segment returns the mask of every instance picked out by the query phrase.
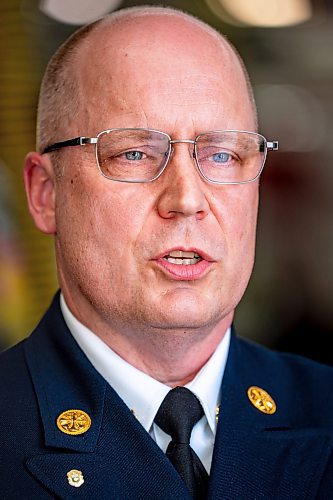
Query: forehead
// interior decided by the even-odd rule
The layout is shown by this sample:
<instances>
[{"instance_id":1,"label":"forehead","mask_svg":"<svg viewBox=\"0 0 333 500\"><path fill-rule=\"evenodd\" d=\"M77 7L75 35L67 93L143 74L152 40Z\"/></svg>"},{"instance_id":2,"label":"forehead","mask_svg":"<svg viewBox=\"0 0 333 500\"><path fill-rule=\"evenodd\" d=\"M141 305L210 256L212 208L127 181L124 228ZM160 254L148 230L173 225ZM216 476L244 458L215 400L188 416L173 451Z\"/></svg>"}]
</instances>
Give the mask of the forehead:
<instances>
[{"instance_id":1,"label":"forehead","mask_svg":"<svg viewBox=\"0 0 333 500\"><path fill-rule=\"evenodd\" d=\"M224 40L201 26L178 17L169 15L142 17L127 20L120 23L102 26L84 41L81 52L85 57L79 59L75 69L79 83L81 99L84 103L83 112L87 126L92 126L96 117L108 117L111 112L113 116L141 115L146 113L160 115L162 107L170 110L187 107L188 111L195 115L195 110L199 107L223 114L246 112L252 121L253 116L244 75L237 57ZM107 122L105 128L111 125Z\"/></svg>"}]
</instances>

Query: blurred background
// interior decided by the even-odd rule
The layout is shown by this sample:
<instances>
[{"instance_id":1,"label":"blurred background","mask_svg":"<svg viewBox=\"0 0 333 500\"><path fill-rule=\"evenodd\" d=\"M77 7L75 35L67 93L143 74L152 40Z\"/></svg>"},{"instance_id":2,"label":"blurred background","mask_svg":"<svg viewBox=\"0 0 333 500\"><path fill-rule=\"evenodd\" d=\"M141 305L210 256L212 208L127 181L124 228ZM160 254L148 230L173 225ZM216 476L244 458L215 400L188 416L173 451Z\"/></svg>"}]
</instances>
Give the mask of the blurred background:
<instances>
[{"instance_id":1,"label":"blurred background","mask_svg":"<svg viewBox=\"0 0 333 500\"><path fill-rule=\"evenodd\" d=\"M329 0L175 0L162 3L167 6L174 6L197 16L227 35L245 60L254 88L259 112L260 132L270 140L280 140L280 152L270 154L262 177L256 265L251 282L237 313L235 323L240 334L277 349L294 351L333 365L333 349L330 342L333 337L333 195L333 2ZM50 301L57 287L52 238L41 234L34 228L27 211L22 179L22 165L25 154L34 148L36 107L39 84L48 59L63 40L81 25L119 8L145 4L160 5L162 1L91 0L1 0L0 9L0 345L2 349L18 341L31 331Z\"/></svg>"}]
</instances>

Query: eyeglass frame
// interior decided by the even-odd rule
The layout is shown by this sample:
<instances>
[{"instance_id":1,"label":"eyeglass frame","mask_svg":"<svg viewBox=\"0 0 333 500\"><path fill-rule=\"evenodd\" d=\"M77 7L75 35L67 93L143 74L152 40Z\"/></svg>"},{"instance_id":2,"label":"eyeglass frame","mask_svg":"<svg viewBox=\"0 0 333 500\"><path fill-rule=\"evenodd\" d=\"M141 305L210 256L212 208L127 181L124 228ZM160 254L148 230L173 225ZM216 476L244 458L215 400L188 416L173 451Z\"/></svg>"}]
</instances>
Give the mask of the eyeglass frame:
<instances>
[{"instance_id":1,"label":"eyeglass frame","mask_svg":"<svg viewBox=\"0 0 333 500\"><path fill-rule=\"evenodd\" d=\"M104 130L98 133L96 137L88 137L82 136L54 143L46 147L42 150L41 154L46 154L66 147L81 146L89 144L95 144L95 157L98 168L102 176L109 180L116 182L137 183L147 183L152 182L160 177L168 165L172 151L172 145L182 143L193 144L193 157L200 175L208 182L219 185L234 185L247 184L256 181L260 176L263 170L266 160L268 151L277 151L279 148L279 143L277 140L269 141L260 133L243 130L214 130L201 133L196 136L194 140L188 139L184 139L174 140L166 133L158 130L146 128L135 128L126 127L124 128L116 128ZM130 180L114 179L105 175L100 166L97 148L99 137L103 134L123 130L155 132L163 135L167 137L169 142L168 153L163 167L153 179L145 180ZM232 132L245 133L262 138L266 146L265 151L265 155L260 169L257 175L252 179L244 181L216 181L208 178L203 172L197 157L196 147L198 139L204 135L212 133L224 133L226 132Z\"/></svg>"}]
</instances>

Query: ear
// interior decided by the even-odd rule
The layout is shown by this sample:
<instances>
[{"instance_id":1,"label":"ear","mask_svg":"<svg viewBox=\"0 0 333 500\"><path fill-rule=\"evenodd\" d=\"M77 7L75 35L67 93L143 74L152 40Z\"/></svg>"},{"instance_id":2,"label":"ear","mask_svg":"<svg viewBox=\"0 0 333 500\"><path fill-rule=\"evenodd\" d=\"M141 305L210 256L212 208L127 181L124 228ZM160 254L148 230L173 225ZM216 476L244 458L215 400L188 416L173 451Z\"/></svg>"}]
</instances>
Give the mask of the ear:
<instances>
[{"instance_id":1,"label":"ear","mask_svg":"<svg viewBox=\"0 0 333 500\"><path fill-rule=\"evenodd\" d=\"M43 232L49 234L56 234L55 209L55 189L53 168L50 160L48 156L32 152L26 156L24 164L24 179L25 189L27 197L29 210L37 228Z\"/></svg>"}]
</instances>

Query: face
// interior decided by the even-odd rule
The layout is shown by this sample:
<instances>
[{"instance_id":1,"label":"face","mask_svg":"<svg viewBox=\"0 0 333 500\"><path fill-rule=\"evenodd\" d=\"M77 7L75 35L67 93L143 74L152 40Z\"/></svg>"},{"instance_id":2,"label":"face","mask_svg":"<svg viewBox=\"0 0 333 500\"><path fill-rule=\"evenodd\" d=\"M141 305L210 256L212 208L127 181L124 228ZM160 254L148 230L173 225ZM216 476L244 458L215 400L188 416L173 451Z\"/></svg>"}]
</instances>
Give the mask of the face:
<instances>
[{"instance_id":1,"label":"face","mask_svg":"<svg viewBox=\"0 0 333 500\"><path fill-rule=\"evenodd\" d=\"M160 178L151 183L139 184L116 183L101 176L97 168L93 145L62 149L60 155L64 175L54 184L56 248L60 282L68 304L81 321L95 331L101 329L126 333L148 330L210 330L231 314L245 290L253 265L258 189L257 184L218 186L207 182L198 173L192 155L192 145L175 144L169 164ZM76 70L81 77L81 92L87 105L72 135L95 136L101 130L119 127L143 127L164 131L174 139L191 139L205 131L223 129L254 130L254 119L243 76L234 55L201 29L178 18L150 18L148 31L143 19L131 22L112 34L101 32L94 48L93 67L78 63Z\"/></svg>"}]
</instances>

